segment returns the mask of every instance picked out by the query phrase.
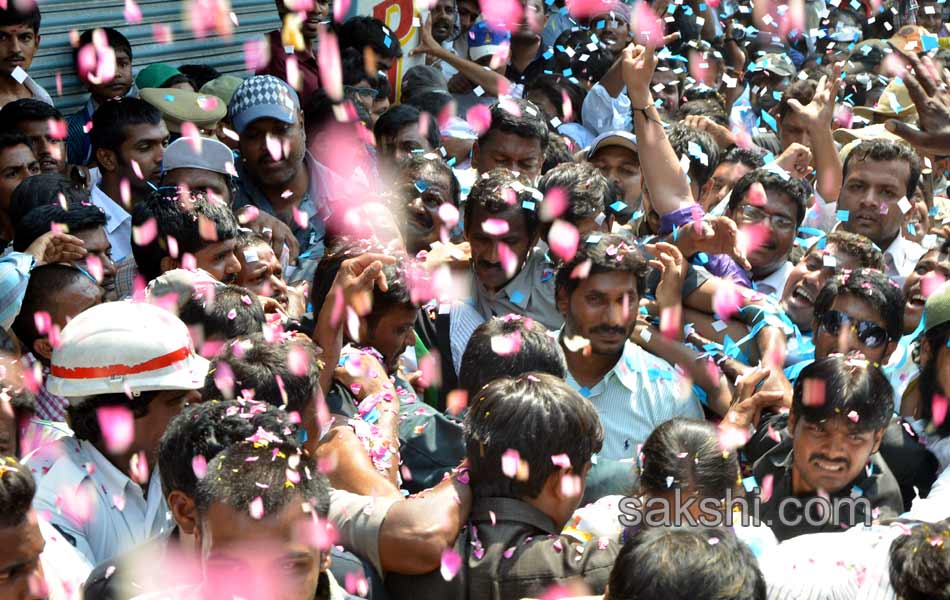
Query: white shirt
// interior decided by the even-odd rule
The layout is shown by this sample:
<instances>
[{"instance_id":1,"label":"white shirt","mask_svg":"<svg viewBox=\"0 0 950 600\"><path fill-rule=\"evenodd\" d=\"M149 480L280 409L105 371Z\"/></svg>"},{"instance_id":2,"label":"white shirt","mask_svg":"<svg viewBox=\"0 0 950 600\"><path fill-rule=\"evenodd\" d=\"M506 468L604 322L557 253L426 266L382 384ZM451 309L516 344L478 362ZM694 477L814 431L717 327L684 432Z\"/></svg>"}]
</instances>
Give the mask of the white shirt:
<instances>
[{"instance_id":1,"label":"white shirt","mask_svg":"<svg viewBox=\"0 0 950 600\"><path fill-rule=\"evenodd\" d=\"M89 442L69 436L55 441L40 449L25 461L37 482L37 490L33 505L41 517L45 518L62 533L93 566L112 558L152 538L168 532L175 526L163 496L157 469L152 469L146 498L142 488L108 461L106 457Z\"/></svg>"},{"instance_id":2,"label":"white shirt","mask_svg":"<svg viewBox=\"0 0 950 600\"><path fill-rule=\"evenodd\" d=\"M597 83L591 89L586 96L582 105L581 114L581 120L586 128L596 135L615 130L632 131L632 117L630 101L625 86L617 97L612 97L603 85Z\"/></svg>"},{"instance_id":3,"label":"white shirt","mask_svg":"<svg viewBox=\"0 0 950 600\"><path fill-rule=\"evenodd\" d=\"M794 268L791 262L786 261L779 269L762 279L753 281L757 291L770 296L776 300L780 300L788 277Z\"/></svg>"},{"instance_id":4,"label":"white shirt","mask_svg":"<svg viewBox=\"0 0 950 600\"><path fill-rule=\"evenodd\" d=\"M125 209L111 198L97 185L92 189L91 200L93 204L103 210L106 216L106 223L105 227L106 233L112 247L112 259L116 264L132 254L131 244L132 240L132 233L131 216Z\"/></svg>"},{"instance_id":5,"label":"white shirt","mask_svg":"<svg viewBox=\"0 0 950 600\"><path fill-rule=\"evenodd\" d=\"M45 542L45 547L40 556L40 560L43 567L44 579L48 590L49 600L69 600L80 597L80 588L85 582L93 567L56 529L42 518L38 517L38 523L41 534Z\"/></svg>"},{"instance_id":6,"label":"white shirt","mask_svg":"<svg viewBox=\"0 0 950 600\"><path fill-rule=\"evenodd\" d=\"M691 389L684 390L681 386L686 380L669 363L647 351L631 341L627 341L621 358L612 370L592 388L581 387L570 372L565 381L594 404L604 428L604 444L599 456L614 460L629 459L637 456L640 447L657 426L675 417L703 419L704 415L701 404Z\"/></svg>"},{"instance_id":7,"label":"white shirt","mask_svg":"<svg viewBox=\"0 0 950 600\"><path fill-rule=\"evenodd\" d=\"M920 244L904 238L899 234L883 253L885 268L885 274L901 286L909 275L915 268L918 261L927 251Z\"/></svg>"}]
</instances>

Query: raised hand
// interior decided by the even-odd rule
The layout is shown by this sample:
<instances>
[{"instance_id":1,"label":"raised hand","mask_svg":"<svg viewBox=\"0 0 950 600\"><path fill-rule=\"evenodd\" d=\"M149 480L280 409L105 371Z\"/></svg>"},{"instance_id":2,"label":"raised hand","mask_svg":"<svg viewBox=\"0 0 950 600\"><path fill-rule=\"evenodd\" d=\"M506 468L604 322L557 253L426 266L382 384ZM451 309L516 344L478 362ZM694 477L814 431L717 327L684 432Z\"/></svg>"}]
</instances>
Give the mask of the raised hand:
<instances>
[{"instance_id":1,"label":"raised hand","mask_svg":"<svg viewBox=\"0 0 950 600\"><path fill-rule=\"evenodd\" d=\"M713 217L708 216L702 220L692 223L678 230L675 244L682 250L685 255L690 257L699 252L703 252L709 255L724 254L728 255L741 267L747 270L751 270L751 266L738 240L738 228L733 220L723 216Z\"/></svg>"},{"instance_id":2,"label":"raised hand","mask_svg":"<svg viewBox=\"0 0 950 600\"><path fill-rule=\"evenodd\" d=\"M77 237L61 232L51 231L37 238L24 252L33 256L38 264L42 264L74 261L83 259L87 254L83 241Z\"/></svg>"},{"instance_id":3,"label":"raised hand","mask_svg":"<svg viewBox=\"0 0 950 600\"><path fill-rule=\"evenodd\" d=\"M812 151L808 148L796 142L789 145L775 161L775 163L795 178L803 179L811 173Z\"/></svg>"},{"instance_id":4,"label":"raised hand","mask_svg":"<svg viewBox=\"0 0 950 600\"><path fill-rule=\"evenodd\" d=\"M919 130L896 119L889 120L885 126L888 130L902 138L915 147L920 153L931 156L944 156L950 154L950 72L946 69L940 71L929 57L924 57L923 62L914 54L904 55L911 63L913 72L909 71L902 76L918 114Z\"/></svg>"},{"instance_id":5,"label":"raised hand","mask_svg":"<svg viewBox=\"0 0 950 600\"><path fill-rule=\"evenodd\" d=\"M833 67L833 73L831 78L824 76L819 80L815 94L811 102L804 106L797 100L793 98L788 100L788 107L804 118L809 124L809 129L824 128L829 127L834 115L835 102L841 83L842 63L836 63Z\"/></svg>"},{"instance_id":6,"label":"raised hand","mask_svg":"<svg viewBox=\"0 0 950 600\"><path fill-rule=\"evenodd\" d=\"M656 258L648 262L660 272L660 280L655 294L659 311L680 305L682 296L682 287L686 272L686 262L680 250L674 245L668 243L661 242L647 245L644 248Z\"/></svg>"}]
</instances>

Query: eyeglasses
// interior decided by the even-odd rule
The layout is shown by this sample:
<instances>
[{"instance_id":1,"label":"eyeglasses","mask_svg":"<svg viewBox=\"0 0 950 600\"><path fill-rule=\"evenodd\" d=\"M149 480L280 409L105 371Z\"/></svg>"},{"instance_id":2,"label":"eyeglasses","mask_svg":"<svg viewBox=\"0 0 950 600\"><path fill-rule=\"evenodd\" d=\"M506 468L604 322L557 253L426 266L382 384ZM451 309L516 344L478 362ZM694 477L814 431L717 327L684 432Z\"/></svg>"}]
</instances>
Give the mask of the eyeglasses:
<instances>
[{"instance_id":1,"label":"eyeglasses","mask_svg":"<svg viewBox=\"0 0 950 600\"><path fill-rule=\"evenodd\" d=\"M372 88L359 87L351 86L344 86L345 93L349 93L358 95L374 99L380 94L376 89Z\"/></svg>"},{"instance_id":2,"label":"eyeglasses","mask_svg":"<svg viewBox=\"0 0 950 600\"><path fill-rule=\"evenodd\" d=\"M781 215L772 215L752 205L742 205L739 210L739 215L742 221L749 223L759 223L770 219L772 228L777 231L788 233L793 232L796 228L796 222L787 216Z\"/></svg>"},{"instance_id":3,"label":"eyeglasses","mask_svg":"<svg viewBox=\"0 0 950 600\"><path fill-rule=\"evenodd\" d=\"M875 349L881 347L888 341L889 337L885 329L879 325L870 321L854 319L843 312L832 310L822 315L819 320L819 326L833 336L838 335L843 325L850 324L851 329L856 332L859 341L868 348Z\"/></svg>"}]
</instances>

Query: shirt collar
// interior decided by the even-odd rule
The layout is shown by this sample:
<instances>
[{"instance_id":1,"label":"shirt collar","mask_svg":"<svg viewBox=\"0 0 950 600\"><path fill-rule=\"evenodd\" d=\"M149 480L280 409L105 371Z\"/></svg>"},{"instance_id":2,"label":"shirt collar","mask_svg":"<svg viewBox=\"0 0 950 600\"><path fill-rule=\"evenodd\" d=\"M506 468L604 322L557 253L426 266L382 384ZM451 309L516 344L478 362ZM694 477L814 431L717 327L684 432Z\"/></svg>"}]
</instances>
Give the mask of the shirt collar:
<instances>
[{"instance_id":1,"label":"shirt collar","mask_svg":"<svg viewBox=\"0 0 950 600\"><path fill-rule=\"evenodd\" d=\"M546 254L546 247L540 244L530 250L524 264L521 269L501 290L493 294L486 289L473 270L472 275L478 294L489 300L498 300L505 299L523 310L527 308L532 292L542 280L545 275L543 271L548 261Z\"/></svg>"},{"instance_id":2,"label":"shirt collar","mask_svg":"<svg viewBox=\"0 0 950 600\"><path fill-rule=\"evenodd\" d=\"M127 220L131 220L131 216L123 208L97 186L93 187L92 196L95 204L102 209L107 218L106 229L108 233L112 233L122 225Z\"/></svg>"},{"instance_id":3,"label":"shirt collar","mask_svg":"<svg viewBox=\"0 0 950 600\"><path fill-rule=\"evenodd\" d=\"M780 268L766 277L755 282L757 288L763 285L774 291L768 293L780 297L784 289L784 286L789 274L794 267L790 262L786 261Z\"/></svg>"},{"instance_id":4,"label":"shirt collar","mask_svg":"<svg viewBox=\"0 0 950 600\"><path fill-rule=\"evenodd\" d=\"M329 216L330 212L328 201L330 195L328 187L328 180L335 175L326 166L320 163L307 151L304 157L304 168L309 172L309 179L307 196L301 200L301 204L311 203L314 208L314 214L324 219ZM251 177L242 160L236 162L236 168L238 172L238 184L255 206L273 214L275 211L264 193L253 182ZM297 227L295 223L292 227Z\"/></svg>"},{"instance_id":5,"label":"shirt collar","mask_svg":"<svg viewBox=\"0 0 950 600\"><path fill-rule=\"evenodd\" d=\"M89 475L95 482L109 497L109 501L113 507L121 509L124 505L125 490L128 485L134 485L131 479L116 467L89 441L81 440L81 446L84 452L91 460L95 469L94 474Z\"/></svg>"},{"instance_id":6,"label":"shirt collar","mask_svg":"<svg viewBox=\"0 0 950 600\"><path fill-rule=\"evenodd\" d=\"M556 535L560 533L560 529L549 516L530 504L519 499L503 497L481 497L475 499L471 512L470 520L475 522L492 520L503 521L511 521L528 524L549 534Z\"/></svg>"}]
</instances>

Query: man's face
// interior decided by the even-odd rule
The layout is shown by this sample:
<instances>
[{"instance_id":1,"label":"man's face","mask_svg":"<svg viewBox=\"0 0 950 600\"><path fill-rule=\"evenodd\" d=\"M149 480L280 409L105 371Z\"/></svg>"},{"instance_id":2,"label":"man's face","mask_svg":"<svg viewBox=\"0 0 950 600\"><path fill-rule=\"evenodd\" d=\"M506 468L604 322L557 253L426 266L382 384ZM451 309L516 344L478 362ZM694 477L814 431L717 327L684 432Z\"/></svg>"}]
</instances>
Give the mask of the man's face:
<instances>
[{"instance_id":1,"label":"man's face","mask_svg":"<svg viewBox=\"0 0 950 600\"><path fill-rule=\"evenodd\" d=\"M40 37L30 26L21 24L0 27L0 74L9 75L18 67L24 70L29 70L35 53L40 42Z\"/></svg>"},{"instance_id":2,"label":"man's face","mask_svg":"<svg viewBox=\"0 0 950 600\"><path fill-rule=\"evenodd\" d=\"M404 126L397 131L395 136L390 137L384 136L378 141L380 145L380 158L385 159L394 165L416 153L426 153L434 150L426 138L420 131L420 123L411 123ZM437 126L430 122L427 126Z\"/></svg>"},{"instance_id":3,"label":"man's face","mask_svg":"<svg viewBox=\"0 0 950 600\"><path fill-rule=\"evenodd\" d=\"M144 451L148 460L148 465L155 465L160 440L171 420L180 413L187 404L200 402L201 397L199 392L192 390L166 390L158 392L148 404L148 414L142 417L135 418L133 422L134 437L130 452L135 453Z\"/></svg>"},{"instance_id":4,"label":"man's face","mask_svg":"<svg viewBox=\"0 0 950 600\"><path fill-rule=\"evenodd\" d=\"M928 30L928 32L935 34L939 33L942 27L942 15L944 4L940 4L932 2L921 2L918 9L916 23Z\"/></svg>"},{"instance_id":5,"label":"man's face","mask_svg":"<svg viewBox=\"0 0 950 600\"><path fill-rule=\"evenodd\" d=\"M169 139L169 131L162 120L157 125L147 124L132 125L126 128L126 137L115 156L116 164L115 175L129 180L131 188L136 191L146 191L150 189L147 183L159 184L161 176L161 165L165 149ZM136 171L134 164L137 164L141 179Z\"/></svg>"},{"instance_id":6,"label":"man's face","mask_svg":"<svg viewBox=\"0 0 950 600\"><path fill-rule=\"evenodd\" d=\"M919 324L924 311L924 307L927 297L943 283L950 278L950 255L946 254L941 255L938 250L934 249L923 255L919 260L914 271L907 278L903 288L904 296L906 300L904 322L905 333L912 333Z\"/></svg>"},{"instance_id":7,"label":"man's face","mask_svg":"<svg viewBox=\"0 0 950 600\"><path fill-rule=\"evenodd\" d=\"M521 208L516 206L502 213L489 213L478 206L473 207L471 223L466 224L466 237L471 247L471 258L476 276L489 292L496 292L505 286L514 276L508 276L500 257L505 250L499 250L500 243L506 245L517 259L517 267L514 271L515 275L523 268L529 252L537 240L535 236L531 236ZM500 236L490 234L483 229L483 225L489 218L508 222L508 231Z\"/></svg>"},{"instance_id":8,"label":"man's face","mask_svg":"<svg viewBox=\"0 0 950 600\"><path fill-rule=\"evenodd\" d=\"M389 97L380 95L373 100L372 109L370 112L372 119L372 125L374 126L379 117L389 109L391 105Z\"/></svg>"},{"instance_id":9,"label":"man's face","mask_svg":"<svg viewBox=\"0 0 950 600\"><path fill-rule=\"evenodd\" d=\"M384 366L389 374L395 373L398 367L399 359L409 346L413 346L415 342L414 324L419 310L413 306L398 306L388 308L380 315L373 314L373 322L366 321L366 335L360 335L364 342L372 345L384 358Z\"/></svg>"},{"instance_id":10,"label":"man's face","mask_svg":"<svg viewBox=\"0 0 950 600\"><path fill-rule=\"evenodd\" d=\"M543 163L543 154L541 142L534 138L522 137L512 133L493 131L482 143L476 142L473 149L473 163L479 174L486 173L496 168L503 167L520 173L535 181L540 174Z\"/></svg>"},{"instance_id":11,"label":"man's face","mask_svg":"<svg viewBox=\"0 0 950 600\"><path fill-rule=\"evenodd\" d=\"M269 245L259 244L246 248L243 253L236 253L241 265L241 270L238 275L235 284L245 288L259 296L273 298L283 305L287 304L287 286L282 276L283 270L281 263Z\"/></svg>"},{"instance_id":12,"label":"man's face","mask_svg":"<svg viewBox=\"0 0 950 600\"><path fill-rule=\"evenodd\" d=\"M749 97L751 106L756 112L769 111L777 107L780 101L781 95L790 83L789 78L779 76L768 71L756 71L749 75L750 93Z\"/></svg>"},{"instance_id":13,"label":"man's face","mask_svg":"<svg viewBox=\"0 0 950 600\"><path fill-rule=\"evenodd\" d=\"M314 600L321 572L330 560L306 538L311 526L311 517L301 510L303 498L288 503L283 510L256 520L246 511L238 511L223 503L214 503L198 521L197 536L205 579L203 588L204 596L210 600L229 600L234 597L255 598L268 598L274 600Z\"/></svg>"},{"instance_id":14,"label":"man's face","mask_svg":"<svg viewBox=\"0 0 950 600\"><path fill-rule=\"evenodd\" d=\"M859 423L854 423L844 415L817 423L808 422L804 418L796 419L793 414L788 428L793 432L793 491L798 494L822 491L832 494L846 490L850 484L865 468L871 454L877 450L884 431L861 431Z\"/></svg>"},{"instance_id":15,"label":"man's face","mask_svg":"<svg viewBox=\"0 0 950 600\"><path fill-rule=\"evenodd\" d=\"M751 241L748 259L752 267L753 278L759 279L769 275L777 270L787 261L793 246L798 226L796 203L787 195L779 191L766 190L766 204L762 206L754 206L749 203L748 194L730 215L742 231L745 231Z\"/></svg>"},{"instance_id":16,"label":"man's face","mask_svg":"<svg viewBox=\"0 0 950 600\"><path fill-rule=\"evenodd\" d=\"M106 300L118 300L115 285L116 266L111 257L111 244L104 228L100 226L95 228L83 230L73 233L77 237L83 241L88 255L81 260L73 261L74 265L79 267L90 273L97 270L90 265L94 262L101 264L103 276L100 284L104 291Z\"/></svg>"},{"instance_id":17,"label":"man's face","mask_svg":"<svg viewBox=\"0 0 950 600\"><path fill-rule=\"evenodd\" d=\"M6 600L41 600L47 597L45 581L40 556L45 546L45 542L41 534L35 512L30 510L24 521L17 526L0 528L0 596Z\"/></svg>"},{"instance_id":18,"label":"man's face","mask_svg":"<svg viewBox=\"0 0 950 600\"><path fill-rule=\"evenodd\" d=\"M746 174L752 170L742 163L721 163L714 172L710 182L704 190L701 199L701 205L707 212L713 207L723 200L726 196L734 187L737 181Z\"/></svg>"},{"instance_id":19,"label":"man's face","mask_svg":"<svg viewBox=\"0 0 950 600\"><path fill-rule=\"evenodd\" d=\"M271 189L285 189L294 179L303 167L305 148L304 133L300 123L299 113L297 121L290 125L271 118L262 118L251 123L240 136L239 147L249 174L260 187ZM268 149L268 139L275 140L283 151L275 158Z\"/></svg>"},{"instance_id":20,"label":"man's face","mask_svg":"<svg viewBox=\"0 0 950 600\"><path fill-rule=\"evenodd\" d=\"M0 210L6 213L9 209L12 193L21 182L27 178L41 173L39 163L30 148L25 145L19 145L0 150Z\"/></svg>"},{"instance_id":21,"label":"man's face","mask_svg":"<svg viewBox=\"0 0 950 600\"><path fill-rule=\"evenodd\" d=\"M545 16L543 0L520 0L524 11L522 21L519 28L511 32L512 40L522 40L527 41L536 40L540 35L545 23Z\"/></svg>"},{"instance_id":22,"label":"man's face","mask_svg":"<svg viewBox=\"0 0 950 600\"><path fill-rule=\"evenodd\" d=\"M441 231L447 227L439 214L439 209L443 204L452 203L451 185L448 173L426 169L417 178L413 178L411 173L406 172L401 174L397 187L398 193L406 212L406 217L403 221L406 245L410 253L414 254L421 250L428 250L433 242L440 240Z\"/></svg>"},{"instance_id":23,"label":"man's face","mask_svg":"<svg viewBox=\"0 0 950 600\"><path fill-rule=\"evenodd\" d=\"M630 41L631 37L630 26L626 19L614 13L603 13L594 15L590 19L590 28L595 32L599 39L603 41L612 52L621 52Z\"/></svg>"},{"instance_id":24,"label":"man's face","mask_svg":"<svg viewBox=\"0 0 950 600\"><path fill-rule=\"evenodd\" d=\"M457 5L461 31L463 35L467 34L472 25L477 21L480 15L480 8L477 0L458 0Z\"/></svg>"},{"instance_id":25,"label":"man's face","mask_svg":"<svg viewBox=\"0 0 950 600\"><path fill-rule=\"evenodd\" d=\"M205 192L210 198L219 199L229 207L231 202L230 190L226 176L209 170L196 168L179 168L164 173L161 181L164 186L184 187L194 192Z\"/></svg>"},{"instance_id":26,"label":"man's face","mask_svg":"<svg viewBox=\"0 0 950 600\"><path fill-rule=\"evenodd\" d=\"M86 81L86 85L94 99L100 102L110 99L119 97L123 97L127 94L133 83L132 70L132 61L128 54L123 50L115 49L116 58L115 73L113 79L96 84Z\"/></svg>"},{"instance_id":27,"label":"man's face","mask_svg":"<svg viewBox=\"0 0 950 600\"><path fill-rule=\"evenodd\" d=\"M847 294L836 296L828 313L835 312L845 316L846 320L839 325L834 324L826 325L825 320L828 315L823 315L821 319L816 318L813 324L813 338L816 360L825 358L831 354L841 354L864 359L876 364L884 365L897 344L887 338L887 324L882 315L863 299ZM862 326L865 330L864 339L859 336Z\"/></svg>"},{"instance_id":28,"label":"man's face","mask_svg":"<svg viewBox=\"0 0 950 600\"><path fill-rule=\"evenodd\" d=\"M582 337L588 339L593 353L604 356L614 356L622 353L625 343L632 333L636 322L639 300L635 276L631 272L619 272L595 273L582 280L576 289L568 296L565 289L558 290L557 296L558 308L565 318L565 335Z\"/></svg>"},{"instance_id":29,"label":"man's face","mask_svg":"<svg viewBox=\"0 0 950 600\"><path fill-rule=\"evenodd\" d=\"M839 195L838 209L849 211L848 219L840 226L846 231L864 235L885 251L899 233L903 219L903 215L898 205L901 198L905 197L907 190L907 182L910 177L910 166L904 161L877 161L864 160L850 163L848 172Z\"/></svg>"},{"instance_id":30,"label":"man's face","mask_svg":"<svg viewBox=\"0 0 950 600\"><path fill-rule=\"evenodd\" d=\"M449 39L453 32L457 15L455 0L439 0L432 8L430 12L430 16L432 24L432 33L437 42L442 43Z\"/></svg>"},{"instance_id":31,"label":"man's face","mask_svg":"<svg viewBox=\"0 0 950 600\"><path fill-rule=\"evenodd\" d=\"M632 207L636 208L640 202L640 197L642 192L641 169L638 155L629 149L619 146L608 146L598 150L589 162L600 171L603 176L617 185L623 191L625 203Z\"/></svg>"},{"instance_id":32,"label":"man's face","mask_svg":"<svg viewBox=\"0 0 950 600\"><path fill-rule=\"evenodd\" d=\"M44 173L65 173L67 153L65 140L54 139L49 133L49 121L38 120L22 121L16 125L20 132L29 137L33 146L33 150L39 162L40 170Z\"/></svg>"},{"instance_id":33,"label":"man's face","mask_svg":"<svg viewBox=\"0 0 950 600\"><path fill-rule=\"evenodd\" d=\"M102 287L89 278L81 277L65 288L55 292L55 305L51 307L49 311L52 323L61 329L77 315L86 310L101 303L104 291ZM46 363L51 359L52 349L46 336L37 340L32 350L35 355Z\"/></svg>"},{"instance_id":34,"label":"man's face","mask_svg":"<svg viewBox=\"0 0 950 600\"><path fill-rule=\"evenodd\" d=\"M229 284L235 282L241 270L241 266L235 254L235 248L236 240L230 239L222 241L210 243L195 253L197 267L203 269L220 282Z\"/></svg>"},{"instance_id":35,"label":"man's face","mask_svg":"<svg viewBox=\"0 0 950 600\"><path fill-rule=\"evenodd\" d=\"M675 73L668 69L658 68L654 73L652 78L651 89L658 100L661 100L660 110L664 112L668 115L675 115L679 109L680 100L679 85L679 79ZM656 87L662 85L662 89Z\"/></svg>"},{"instance_id":36,"label":"man's face","mask_svg":"<svg viewBox=\"0 0 950 600\"><path fill-rule=\"evenodd\" d=\"M833 244L828 244L824 249L812 248L798 263L788 276L782 296L782 307L792 321L804 332L811 331L814 314L814 304L820 290L834 275L837 271L856 270L859 266L857 259L839 249ZM826 256L835 259L825 265Z\"/></svg>"},{"instance_id":37,"label":"man's face","mask_svg":"<svg viewBox=\"0 0 950 600\"><path fill-rule=\"evenodd\" d=\"M787 149L792 143L798 143L808 147L810 146L810 139L807 127L807 121L800 114L789 108L784 117L779 122L779 134L781 146L783 150Z\"/></svg>"}]
</instances>

